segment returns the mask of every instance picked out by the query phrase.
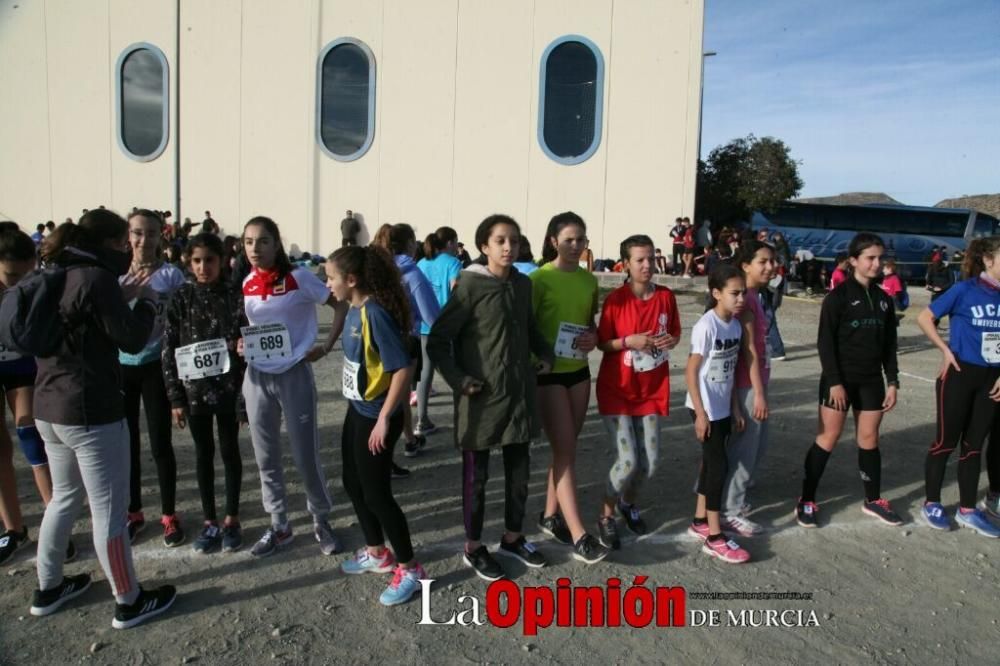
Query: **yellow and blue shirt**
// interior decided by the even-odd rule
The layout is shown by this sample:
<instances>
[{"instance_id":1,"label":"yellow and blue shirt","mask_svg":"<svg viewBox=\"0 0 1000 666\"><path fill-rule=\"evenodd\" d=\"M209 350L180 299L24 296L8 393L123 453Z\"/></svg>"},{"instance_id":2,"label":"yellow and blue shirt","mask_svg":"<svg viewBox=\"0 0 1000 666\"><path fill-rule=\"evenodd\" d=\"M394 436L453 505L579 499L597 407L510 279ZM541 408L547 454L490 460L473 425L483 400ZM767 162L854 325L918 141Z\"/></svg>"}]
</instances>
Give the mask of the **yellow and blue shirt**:
<instances>
[{"instance_id":1,"label":"yellow and blue shirt","mask_svg":"<svg viewBox=\"0 0 1000 666\"><path fill-rule=\"evenodd\" d=\"M346 317L342 339L345 359L360 365L357 374L357 390L364 400L350 400L350 404L363 416L377 420L391 382L392 373L409 366L411 359L398 326L389 313L377 303L370 299L360 307L351 306Z\"/></svg>"}]
</instances>

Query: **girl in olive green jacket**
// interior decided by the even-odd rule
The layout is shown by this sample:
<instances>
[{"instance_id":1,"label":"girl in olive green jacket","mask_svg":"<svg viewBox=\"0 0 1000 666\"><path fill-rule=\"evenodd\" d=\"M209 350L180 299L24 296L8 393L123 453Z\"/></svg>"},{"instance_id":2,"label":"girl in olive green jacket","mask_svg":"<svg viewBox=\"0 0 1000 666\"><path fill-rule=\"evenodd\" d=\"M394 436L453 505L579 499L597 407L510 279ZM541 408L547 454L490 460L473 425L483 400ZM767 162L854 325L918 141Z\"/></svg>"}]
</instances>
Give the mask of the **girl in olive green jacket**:
<instances>
[{"instance_id":1,"label":"girl in olive green jacket","mask_svg":"<svg viewBox=\"0 0 1000 666\"><path fill-rule=\"evenodd\" d=\"M532 567L543 567L547 560L520 534L528 491L530 440L540 432L535 403L535 373L550 371L553 359L552 350L537 329L533 314L531 281L512 266L518 255L520 228L512 218L493 214L480 224L474 238L484 257L462 272L452 296L433 325L428 338L426 351L454 392L456 444L463 454L463 509L466 538L464 561L484 580L496 580L505 574L481 541L490 448L502 447L505 472L505 533L496 552L514 557ZM532 367L532 352L540 360L537 367Z\"/></svg>"}]
</instances>

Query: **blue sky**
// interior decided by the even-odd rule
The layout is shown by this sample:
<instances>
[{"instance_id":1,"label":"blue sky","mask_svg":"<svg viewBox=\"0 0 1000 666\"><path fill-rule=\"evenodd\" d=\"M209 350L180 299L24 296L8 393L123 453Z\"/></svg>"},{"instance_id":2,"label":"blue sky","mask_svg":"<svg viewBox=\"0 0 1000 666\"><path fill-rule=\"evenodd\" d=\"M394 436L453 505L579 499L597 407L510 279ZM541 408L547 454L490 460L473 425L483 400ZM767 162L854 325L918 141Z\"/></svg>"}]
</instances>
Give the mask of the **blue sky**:
<instances>
[{"instance_id":1,"label":"blue sky","mask_svg":"<svg viewBox=\"0 0 1000 666\"><path fill-rule=\"evenodd\" d=\"M850 191L882 191L910 205L930 205L952 196L1000 192L1000 0L769 0L762 2L735 0L706 0L704 50L719 52L705 64L702 153L747 133L784 139L798 161L804 186L800 196L824 196Z\"/></svg>"}]
</instances>

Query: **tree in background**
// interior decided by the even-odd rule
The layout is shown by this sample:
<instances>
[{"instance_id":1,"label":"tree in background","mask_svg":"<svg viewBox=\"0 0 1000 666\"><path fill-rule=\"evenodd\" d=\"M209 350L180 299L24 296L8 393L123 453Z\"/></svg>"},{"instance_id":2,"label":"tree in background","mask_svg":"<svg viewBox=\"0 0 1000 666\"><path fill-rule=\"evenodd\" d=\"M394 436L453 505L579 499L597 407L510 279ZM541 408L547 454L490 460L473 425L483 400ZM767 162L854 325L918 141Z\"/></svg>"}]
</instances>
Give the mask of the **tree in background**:
<instances>
[{"instance_id":1,"label":"tree in background","mask_svg":"<svg viewBox=\"0 0 1000 666\"><path fill-rule=\"evenodd\" d=\"M796 196L804 185L798 174L798 163L791 158L789 148L783 141L770 137L758 138L751 134L713 149L705 162L699 160L696 199L696 218L710 219L714 225L729 225L748 220L754 210L771 211L782 202Z\"/></svg>"}]
</instances>

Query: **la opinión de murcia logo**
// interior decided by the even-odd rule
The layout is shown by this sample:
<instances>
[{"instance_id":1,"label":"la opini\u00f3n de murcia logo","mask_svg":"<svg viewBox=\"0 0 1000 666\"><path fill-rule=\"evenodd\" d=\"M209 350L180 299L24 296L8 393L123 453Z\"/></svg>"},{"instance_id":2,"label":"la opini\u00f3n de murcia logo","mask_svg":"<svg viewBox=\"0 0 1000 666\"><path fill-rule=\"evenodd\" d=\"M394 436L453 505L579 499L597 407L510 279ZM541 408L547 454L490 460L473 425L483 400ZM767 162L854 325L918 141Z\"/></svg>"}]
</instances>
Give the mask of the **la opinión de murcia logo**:
<instances>
[{"instance_id":1,"label":"la opini\u00f3n de murcia logo","mask_svg":"<svg viewBox=\"0 0 1000 666\"><path fill-rule=\"evenodd\" d=\"M732 626L737 627L805 627L820 626L815 611L762 609L745 609L734 611L687 609L687 593L685 587L648 587L648 576L638 575L624 590L622 579L609 577L604 586L573 586L569 578L557 578L555 589L548 586L520 587L510 579L497 580L487 587L484 604L474 595L460 595L457 600L460 609L448 615L433 612L431 591L434 579L421 579L421 616L418 624L436 626L481 626L487 622L499 628L509 628L521 621L523 636L535 636L540 629L554 627L683 627L687 626L710 627ZM754 594L754 598L792 598L797 593L778 593L771 597Z\"/></svg>"}]
</instances>

